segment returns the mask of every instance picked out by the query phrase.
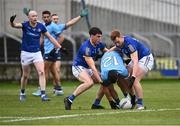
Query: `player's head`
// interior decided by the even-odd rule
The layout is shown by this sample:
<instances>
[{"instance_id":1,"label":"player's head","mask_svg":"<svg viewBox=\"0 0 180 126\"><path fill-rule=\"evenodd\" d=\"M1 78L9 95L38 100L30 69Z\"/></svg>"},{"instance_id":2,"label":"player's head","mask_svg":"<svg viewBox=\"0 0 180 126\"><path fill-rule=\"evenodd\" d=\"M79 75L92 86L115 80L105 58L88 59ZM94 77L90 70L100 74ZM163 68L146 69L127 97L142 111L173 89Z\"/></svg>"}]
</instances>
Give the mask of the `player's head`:
<instances>
[{"instance_id":1,"label":"player's head","mask_svg":"<svg viewBox=\"0 0 180 126\"><path fill-rule=\"evenodd\" d=\"M57 14L52 14L51 17L53 22L57 24L58 24L59 20L59 18Z\"/></svg>"},{"instance_id":2,"label":"player's head","mask_svg":"<svg viewBox=\"0 0 180 126\"><path fill-rule=\"evenodd\" d=\"M37 22L37 17L38 19L37 12L33 10L31 10L30 12L29 10L28 17L30 22L34 24L38 23Z\"/></svg>"},{"instance_id":3,"label":"player's head","mask_svg":"<svg viewBox=\"0 0 180 126\"><path fill-rule=\"evenodd\" d=\"M117 82L119 75L119 73L115 70L110 70L108 73L108 79L104 81L103 81L102 85L104 86L108 86Z\"/></svg>"},{"instance_id":4,"label":"player's head","mask_svg":"<svg viewBox=\"0 0 180 126\"><path fill-rule=\"evenodd\" d=\"M102 32L99 28L95 27L93 27L89 30L90 40L91 42L96 45L97 44L101 41L102 37Z\"/></svg>"},{"instance_id":5,"label":"player's head","mask_svg":"<svg viewBox=\"0 0 180 126\"><path fill-rule=\"evenodd\" d=\"M47 10L45 11L43 11L42 14L42 18L45 23L45 24L49 24L51 21L51 12Z\"/></svg>"},{"instance_id":6,"label":"player's head","mask_svg":"<svg viewBox=\"0 0 180 126\"><path fill-rule=\"evenodd\" d=\"M123 35L120 31L116 30L113 30L110 35L110 37L113 42L116 46L121 46L124 40Z\"/></svg>"}]
</instances>

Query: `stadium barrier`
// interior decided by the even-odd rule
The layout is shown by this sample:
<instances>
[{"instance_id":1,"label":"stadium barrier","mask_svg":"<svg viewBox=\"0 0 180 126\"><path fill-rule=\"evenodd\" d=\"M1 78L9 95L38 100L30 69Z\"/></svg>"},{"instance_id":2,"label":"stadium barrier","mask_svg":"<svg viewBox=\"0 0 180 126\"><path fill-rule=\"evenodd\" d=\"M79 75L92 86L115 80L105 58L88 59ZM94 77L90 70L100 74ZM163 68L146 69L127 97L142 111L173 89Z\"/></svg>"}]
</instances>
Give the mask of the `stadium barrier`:
<instances>
[{"instance_id":1,"label":"stadium barrier","mask_svg":"<svg viewBox=\"0 0 180 126\"><path fill-rule=\"evenodd\" d=\"M173 78L179 78L180 80L180 59L178 58L155 58L154 66L153 70L148 73L148 75L146 75L145 79L156 79ZM21 75L21 68L20 63L11 63L7 64L1 63L0 66L0 81L20 81ZM75 79L73 75L72 74L71 65L72 67L72 61L62 61L61 74L61 79L64 80L73 80ZM37 81L38 79L37 72L36 72L34 67L32 65L32 68L29 80L32 81ZM99 66L99 62L96 62L97 66L98 68ZM50 79L52 79L51 75L50 74Z\"/></svg>"}]
</instances>

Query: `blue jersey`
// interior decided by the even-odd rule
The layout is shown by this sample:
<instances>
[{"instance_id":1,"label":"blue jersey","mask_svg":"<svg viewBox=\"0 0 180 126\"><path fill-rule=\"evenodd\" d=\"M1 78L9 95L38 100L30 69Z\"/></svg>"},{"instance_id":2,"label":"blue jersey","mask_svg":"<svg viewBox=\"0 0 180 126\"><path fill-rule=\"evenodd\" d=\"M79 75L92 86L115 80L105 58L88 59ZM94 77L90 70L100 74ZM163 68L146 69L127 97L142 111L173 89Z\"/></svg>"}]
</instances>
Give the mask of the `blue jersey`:
<instances>
[{"instance_id":1,"label":"blue jersey","mask_svg":"<svg viewBox=\"0 0 180 126\"><path fill-rule=\"evenodd\" d=\"M99 51L104 49L105 47L106 46L102 43L101 42L95 46L93 46L90 42L90 40L86 40L81 46L78 51L76 56L73 62L74 67L75 66L79 66L77 65L82 66L86 68L90 68L89 67L85 60L83 56L86 56L94 58L99 52Z\"/></svg>"},{"instance_id":2,"label":"blue jersey","mask_svg":"<svg viewBox=\"0 0 180 126\"><path fill-rule=\"evenodd\" d=\"M53 22L50 23L50 24L46 26L47 30L50 34L50 35L56 39L57 40L59 35L61 32L61 31L58 26L58 25ZM54 47L54 45L45 35L44 40L44 53L46 54L50 53L50 52Z\"/></svg>"},{"instance_id":3,"label":"blue jersey","mask_svg":"<svg viewBox=\"0 0 180 126\"><path fill-rule=\"evenodd\" d=\"M115 51L112 51L104 53L103 57L101 59L101 76L102 80L107 80L108 78L108 72L112 70L115 70L123 76L126 77L128 76L128 71L125 66L123 62L123 60L119 53Z\"/></svg>"},{"instance_id":4,"label":"blue jersey","mask_svg":"<svg viewBox=\"0 0 180 126\"><path fill-rule=\"evenodd\" d=\"M60 28L60 33L62 33L65 29L66 31L66 24L58 24L59 30Z\"/></svg>"},{"instance_id":5,"label":"blue jersey","mask_svg":"<svg viewBox=\"0 0 180 126\"><path fill-rule=\"evenodd\" d=\"M138 60L139 60L145 56L149 55L150 53L150 49L146 47L142 43L135 39L129 36L125 36L124 39L124 43L123 47L121 47L122 52L124 53L129 57L131 56L129 55L136 51L138 52Z\"/></svg>"},{"instance_id":6,"label":"blue jersey","mask_svg":"<svg viewBox=\"0 0 180 126\"><path fill-rule=\"evenodd\" d=\"M43 33L47 32L47 31L43 24L38 22L37 23L36 27L32 27L29 22L30 21L25 21L27 22L22 23L22 32L23 30L22 43L21 50L29 52L36 52L40 51L40 41L41 33Z\"/></svg>"}]
</instances>

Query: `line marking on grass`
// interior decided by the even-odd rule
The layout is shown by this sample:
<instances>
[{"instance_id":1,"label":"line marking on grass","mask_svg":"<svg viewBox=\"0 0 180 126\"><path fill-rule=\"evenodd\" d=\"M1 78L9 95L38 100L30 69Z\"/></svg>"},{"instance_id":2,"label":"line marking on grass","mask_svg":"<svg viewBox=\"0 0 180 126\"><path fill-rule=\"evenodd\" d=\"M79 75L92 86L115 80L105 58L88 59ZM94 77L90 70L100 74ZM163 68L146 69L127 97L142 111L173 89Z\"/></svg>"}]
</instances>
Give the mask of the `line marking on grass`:
<instances>
[{"instance_id":1,"label":"line marking on grass","mask_svg":"<svg viewBox=\"0 0 180 126\"><path fill-rule=\"evenodd\" d=\"M99 113L95 113L79 114L63 115L58 116L54 116L38 117L17 117L9 116L11 117L5 116L7 117L0 116L0 119L17 118L16 119L6 120L0 120L0 122L13 122L26 121L39 120L54 119L69 118L84 116L92 116L97 115L95 116L104 115L110 115L114 114L127 113L134 113L149 112L155 112L170 111L180 111L180 108L176 108L172 109L157 109L141 110L131 110L119 111L107 112Z\"/></svg>"}]
</instances>

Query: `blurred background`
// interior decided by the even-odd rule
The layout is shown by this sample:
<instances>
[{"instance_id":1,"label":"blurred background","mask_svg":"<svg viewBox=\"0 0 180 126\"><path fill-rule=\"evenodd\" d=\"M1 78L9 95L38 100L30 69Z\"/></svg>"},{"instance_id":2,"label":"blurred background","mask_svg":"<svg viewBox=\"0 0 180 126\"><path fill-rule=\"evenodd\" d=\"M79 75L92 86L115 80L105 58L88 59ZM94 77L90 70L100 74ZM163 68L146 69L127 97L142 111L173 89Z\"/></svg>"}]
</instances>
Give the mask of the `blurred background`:
<instances>
[{"instance_id":1,"label":"blurred background","mask_svg":"<svg viewBox=\"0 0 180 126\"><path fill-rule=\"evenodd\" d=\"M151 49L155 57L155 63L154 68L146 77L146 79L176 78L179 79L180 77L180 11L180 0L84 0L89 11L89 15L88 15L91 26L96 26L100 28L103 32L103 40L109 48L113 42L110 41L109 34L113 29L118 29L124 33L130 35L143 42L147 46ZM42 21L41 16L42 11L47 10L58 14L60 19L60 23L64 23L73 18L79 15L80 11L83 7L82 4L82 0L0 0L0 70L0 81L19 81L21 76L20 57L19 58L21 43L21 30L11 28L9 23L9 19L13 14L17 14L16 22L23 22L27 20L27 18L23 13L23 8L30 8L37 11L38 13L39 20ZM88 38L88 28L86 18L83 18L82 20L69 29L64 32L65 40L62 45L69 51L69 55L63 55L62 58L61 78L65 80L70 80L74 79L71 72L71 66L73 58L82 42ZM37 80L37 75L34 69L31 73L31 80Z\"/></svg>"}]
</instances>

